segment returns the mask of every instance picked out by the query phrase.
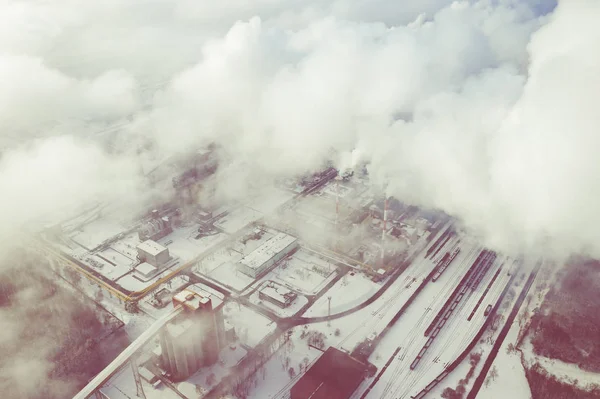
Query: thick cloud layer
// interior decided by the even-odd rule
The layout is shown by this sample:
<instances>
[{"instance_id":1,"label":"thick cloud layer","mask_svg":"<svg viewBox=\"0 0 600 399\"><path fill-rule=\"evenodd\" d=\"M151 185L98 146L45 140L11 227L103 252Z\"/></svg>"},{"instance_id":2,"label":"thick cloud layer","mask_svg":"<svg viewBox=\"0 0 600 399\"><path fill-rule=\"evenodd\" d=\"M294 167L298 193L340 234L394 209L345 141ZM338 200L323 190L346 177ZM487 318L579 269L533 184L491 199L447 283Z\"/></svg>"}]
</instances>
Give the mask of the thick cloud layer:
<instances>
[{"instance_id":1,"label":"thick cloud layer","mask_svg":"<svg viewBox=\"0 0 600 399\"><path fill-rule=\"evenodd\" d=\"M2 77L0 121L2 146L6 148L2 168L2 187L38 179L55 182L39 188L37 198L22 187L9 190L5 204L26 204L40 215L62 202L56 193L67 188L87 195L68 195L68 206L95 193L124 190L106 190L120 173L119 181L135 184L139 163L134 157L140 141L153 140L162 157L212 141L220 142L232 163L218 184L224 188L235 180L233 191L242 196L236 169L246 177L291 175L316 167L335 150L341 167L359 159L368 160L373 182L391 194L416 204L440 208L460 218L464 225L492 244L509 249L553 248L562 253L585 250L598 254L593 225L600 215L593 204L600 175L594 159L595 129L599 121L592 109L598 82L595 72L600 60L593 50L598 45L597 2L582 0L563 2L552 12L553 2L536 1L420 2L368 2L341 0L333 2L261 1L228 6L189 2L156 1L136 4L116 0L84 7L68 0L49 5L5 1L1 3L0 73ZM113 144L110 155L94 143L107 136ZM55 175L50 176L41 163L52 162ZM33 147L17 145L34 137L39 139ZM5 221L7 226L21 221L18 213Z\"/></svg>"},{"instance_id":2,"label":"thick cloud layer","mask_svg":"<svg viewBox=\"0 0 600 399\"><path fill-rule=\"evenodd\" d=\"M0 187L1 194L0 239L5 243L25 226L38 225L93 201L109 201L122 197L129 204L142 198L141 158L163 158L213 141L221 145L223 166L216 178L217 191L224 198L244 195L265 180L315 169L332 156L341 168L367 161L374 186L407 202L446 210L489 245L509 251L540 252L560 257L577 251L600 256L596 227L600 222L600 166L596 153L599 146L600 114L596 109L600 90L600 2L591 0L544 1L492 0L456 1L271 0L214 2L152 0L140 3L120 0L86 3L64 0L49 3L0 0ZM17 369L45 370L45 363L25 365ZM154 142L153 153L138 155L147 142ZM14 337L3 333L0 342L10 342Z\"/></svg>"}]
</instances>

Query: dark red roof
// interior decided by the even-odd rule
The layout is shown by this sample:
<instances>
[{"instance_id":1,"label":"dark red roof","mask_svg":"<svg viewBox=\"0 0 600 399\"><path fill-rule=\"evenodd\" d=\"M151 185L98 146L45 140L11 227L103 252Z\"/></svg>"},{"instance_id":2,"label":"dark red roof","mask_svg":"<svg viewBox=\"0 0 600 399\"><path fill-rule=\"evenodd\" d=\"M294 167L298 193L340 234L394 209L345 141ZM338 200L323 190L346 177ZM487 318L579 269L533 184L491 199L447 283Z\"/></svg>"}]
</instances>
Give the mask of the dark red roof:
<instances>
[{"instance_id":1,"label":"dark red roof","mask_svg":"<svg viewBox=\"0 0 600 399\"><path fill-rule=\"evenodd\" d=\"M330 346L325 352L314 364L296 383L291 390L291 399L348 399L360 384L366 374L367 366L344 352Z\"/></svg>"}]
</instances>

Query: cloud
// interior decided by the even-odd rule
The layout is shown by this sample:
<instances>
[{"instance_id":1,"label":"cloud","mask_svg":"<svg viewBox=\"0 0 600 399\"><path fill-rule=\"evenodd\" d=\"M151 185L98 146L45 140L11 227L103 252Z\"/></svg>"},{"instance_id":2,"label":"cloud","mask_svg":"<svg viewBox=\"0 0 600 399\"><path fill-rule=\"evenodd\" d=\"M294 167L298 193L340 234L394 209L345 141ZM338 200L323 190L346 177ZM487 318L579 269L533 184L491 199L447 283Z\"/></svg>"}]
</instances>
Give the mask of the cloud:
<instances>
[{"instance_id":1,"label":"cloud","mask_svg":"<svg viewBox=\"0 0 600 399\"><path fill-rule=\"evenodd\" d=\"M47 5L0 0L0 190L3 194L0 234L3 239L30 222L62 215L93 200L113 200L125 194L130 204L144 187L139 175L138 149L149 140L155 144L153 156L163 158L213 141L221 145L223 167L214 183L223 198L241 197L253 189L251 181L294 175L316 167L333 154L343 168L367 160L374 185L412 204L442 209L458 218L465 229L479 235L486 244L508 251L541 251L551 256L579 252L600 255L595 233L600 217L596 201L600 192L600 167L596 157L600 118L595 106L599 91L600 5L592 0L561 1L555 10L552 1L419 1L284 1L260 0L253 3L166 2L161 0L136 4L117 0L84 5L66 0ZM16 325L0 337L4 343L21 327Z\"/></svg>"},{"instance_id":2,"label":"cloud","mask_svg":"<svg viewBox=\"0 0 600 399\"><path fill-rule=\"evenodd\" d=\"M148 119L136 128L151 134L166 152L211 141L219 142L245 170L252 164L261 174L290 175L318 166L335 148L346 161L352 152L370 161L370 171L375 183L386 186L388 193L419 205L437 207L457 216L465 226L491 244L507 250L531 250L552 235L552 244L566 251L579 250L588 245L581 239L578 246L562 245L566 235L551 227L551 220L532 219L541 208L528 193L540 189L539 184L522 184L524 174L510 170L512 165L529 163L530 155L507 149L522 147L518 126L508 126L529 93L542 52L534 47L547 30L563 30L555 27L570 11L561 6L550 20L536 14L536 8L513 2L456 2L407 25L357 21L330 16L312 21L297 29L286 29L257 17L235 24L222 38L212 39L202 47L199 63L177 75L169 86L158 96ZM550 163L535 173L551 171L550 179L558 177ZM530 146L542 145L544 137L538 137ZM531 35L544 25L528 48ZM407 115L407 120L394 120L396 115ZM564 215L573 212L565 206Z\"/></svg>"}]
</instances>

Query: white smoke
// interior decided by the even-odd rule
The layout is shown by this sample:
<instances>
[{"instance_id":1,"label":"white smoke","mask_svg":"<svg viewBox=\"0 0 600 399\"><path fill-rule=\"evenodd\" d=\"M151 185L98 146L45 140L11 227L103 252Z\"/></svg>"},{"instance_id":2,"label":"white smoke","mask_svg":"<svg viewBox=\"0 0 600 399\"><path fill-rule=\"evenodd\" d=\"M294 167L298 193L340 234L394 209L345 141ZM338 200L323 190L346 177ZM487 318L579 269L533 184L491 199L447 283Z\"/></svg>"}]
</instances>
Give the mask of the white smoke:
<instances>
[{"instance_id":1,"label":"white smoke","mask_svg":"<svg viewBox=\"0 0 600 399\"><path fill-rule=\"evenodd\" d=\"M164 158L214 141L220 145L223 163L215 181L218 198L237 198L260 189L256 182L317 169L331 156L340 168L354 168L366 162L374 185L407 202L445 210L491 246L510 251L541 251L557 256L576 252L600 256L596 227L599 223L600 166L596 154L599 142L600 115L595 108L600 90L600 3L594 0L564 0L555 9L553 0L407 1L377 0L214 2L154 0L150 2L109 1L83 3L69 0L47 3L0 0L0 189L3 206L0 213L0 237L5 243L26 225L60 217L92 201L134 202L145 194L140 173L139 148L154 142L152 157ZM0 341L10 342L12 334L2 334Z\"/></svg>"}]
</instances>

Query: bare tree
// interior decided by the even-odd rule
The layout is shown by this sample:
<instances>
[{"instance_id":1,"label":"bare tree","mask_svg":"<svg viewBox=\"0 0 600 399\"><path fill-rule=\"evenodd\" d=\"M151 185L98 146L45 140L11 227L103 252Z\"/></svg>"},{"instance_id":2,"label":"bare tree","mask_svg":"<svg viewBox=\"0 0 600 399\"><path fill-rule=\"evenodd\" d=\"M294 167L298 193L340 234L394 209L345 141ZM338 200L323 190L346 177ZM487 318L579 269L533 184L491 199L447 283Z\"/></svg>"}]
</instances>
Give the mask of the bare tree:
<instances>
[{"instance_id":1,"label":"bare tree","mask_svg":"<svg viewBox=\"0 0 600 399\"><path fill-rule=\"evenodd\" d=\"M498 376L498 372L496 366L493 366L491 370L490 369L489 379L490 377L492 381L495 381Z\"/></svg>"}]
</instances>

